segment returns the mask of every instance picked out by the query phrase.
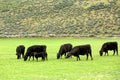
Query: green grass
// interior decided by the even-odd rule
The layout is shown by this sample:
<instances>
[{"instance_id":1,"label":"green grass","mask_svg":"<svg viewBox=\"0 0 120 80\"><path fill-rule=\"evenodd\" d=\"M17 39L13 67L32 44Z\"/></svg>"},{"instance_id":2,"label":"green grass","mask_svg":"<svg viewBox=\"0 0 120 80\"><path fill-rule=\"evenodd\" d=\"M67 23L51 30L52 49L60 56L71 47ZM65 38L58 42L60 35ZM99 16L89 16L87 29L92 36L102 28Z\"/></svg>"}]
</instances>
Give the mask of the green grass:
<instances>
[{"instance_id":1,"label":"green grass","mask_svg":"<svg viewBox=\"0 0 120 80\"><path fill-rule=\"evenodd\" d=\"M119 45L120 44L120 40L119 38L115 39L108 38L108 39L87 38L82 38L84 39L78 38L24 38L6 39L2 38L4 39L0 39L0 79L3 80L119 80L120 76L120 56L112 56L113 52L111 51L109 51L109 56L104 56L100 57L99 55L99 51L103 43L109 41L117 41ZM56 54L58 51L61 44L65 44L63 43L72 43L73 45L74 46L84 44L91 44L93 53L92 52L94 60L92 61L91 62L90 57L88 61L86 61L86 56L81 56L81 61L76 61L76 58L74 57L68 59L64 59L64 57L61 59L57 60L56 58ZM39 62L33 61L28 61L24 62L23 59L17 60L16 57L15 53L16 46L21 45L19 44L23 44L27 47L26 48L32 45L37 44L43 44L47 45L48 59L48 61L44 61L44 62L39 59Z\"/></svg>"}]
</instances>

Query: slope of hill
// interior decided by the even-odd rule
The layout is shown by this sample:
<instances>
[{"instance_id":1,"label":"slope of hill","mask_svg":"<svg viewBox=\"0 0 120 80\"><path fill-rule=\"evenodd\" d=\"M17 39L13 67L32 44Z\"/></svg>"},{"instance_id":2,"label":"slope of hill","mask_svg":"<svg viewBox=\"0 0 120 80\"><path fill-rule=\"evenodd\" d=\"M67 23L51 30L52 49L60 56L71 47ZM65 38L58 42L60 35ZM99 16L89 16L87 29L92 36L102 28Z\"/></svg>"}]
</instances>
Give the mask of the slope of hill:
<instances>
[{"instance_id":1,"label":"slope of hill","mask_svg":"<svg viewBox=\"0 0 120 80\"><path fill-rule=\"evenodd\" d=\"M114 36L116 37L120 37L120 1L118 0L0 0L0 37L29 37L33 36L38 37L57 37L61 36L62 37L73 36L82 37L86 36L95 37L110 37Z\"/></svg>"}]
</instances>

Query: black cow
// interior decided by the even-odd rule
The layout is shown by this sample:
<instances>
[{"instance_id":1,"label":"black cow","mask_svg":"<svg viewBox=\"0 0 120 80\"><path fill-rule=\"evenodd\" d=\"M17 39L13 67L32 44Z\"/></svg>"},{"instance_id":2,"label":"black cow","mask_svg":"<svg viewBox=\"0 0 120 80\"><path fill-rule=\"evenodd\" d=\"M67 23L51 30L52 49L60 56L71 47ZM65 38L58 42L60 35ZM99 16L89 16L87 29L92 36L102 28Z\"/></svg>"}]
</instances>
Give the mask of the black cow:
<instances>
[{"instance_id":1,"label":"black cow","mask_svg":"<svg viewBox=\"0 0 120 80\"><path fill-rule=\"evenodd\" d=\"M24 58L25 46L23 45L19 45L18 47L17 45L16 51L17 59L20 59L22 54L22 58Z\"/></svg>"},{"instance_id":2,"label":"black cow","mask_svg":"<svg viewBox=\"0 0 120 80\"><path fill-rule=\"evenodd\" d=\"M115 55L115 51L116 52L118 56L118 43L116 42L107 42L103 44L101 50L99 52L100 56L104 55L103 54L104 51L106 56L106 53L108 56L108 50L113 50L113 55Z\"/></svg>"},{"instance_id":3,"label":"black cow","mask_svg":"<svg viewBox=\"0 0 120 80\"><path fill-rule=\"evenodd\" d=\"M88 56L90 55L92 61L93 60L92 56L92 52L91 47L89 44L85 45L76 46L67 54L66 58L68 58L73 55L73 56L77 57L77 61L80 60L79 54L80 55L86 55L87 56L86 60L88 60Z\"/></svg>"},{"instance_id":4,"label":"black cow","mask_svg":"<svg viewBox=\"0 0 120 80\"><path fill-rule=\"evenodd\" d=\"M47 53L45 52L39 52L41 53L37 53L36 52L35 57L38 62L38 58L41 57L44 62L45 59L48 60L47 57Z\"/></svg>"},{"instance_id":5,"label":"black cow","mask_svg":"<svg viewBox=\"0 0 120 80\"><path fill-rule=\"evenodd\" d=\"M58 53L57 54L57 58L58 60L61 56L62 58L63 53L66 58L66 53L71 51L72 47L72 44L64 44L62 45L61 46Z\"/></svg>"},{"instance_id":6,"label":"black cow","mask_svg":"<svg viewBox=\"0 0 120 80\"><path fill-rule=\"evenodd\" d=\"M24 57L24 61L26 61L29 56L29 61L32 55L33 59L34 60L35 53L36 54L37 54L41 52L45 52L46 54L46 47L47 49L46 45L32 45L34 46L30 46L27 50L27 51Z\"/></svg>"}]
</instances>

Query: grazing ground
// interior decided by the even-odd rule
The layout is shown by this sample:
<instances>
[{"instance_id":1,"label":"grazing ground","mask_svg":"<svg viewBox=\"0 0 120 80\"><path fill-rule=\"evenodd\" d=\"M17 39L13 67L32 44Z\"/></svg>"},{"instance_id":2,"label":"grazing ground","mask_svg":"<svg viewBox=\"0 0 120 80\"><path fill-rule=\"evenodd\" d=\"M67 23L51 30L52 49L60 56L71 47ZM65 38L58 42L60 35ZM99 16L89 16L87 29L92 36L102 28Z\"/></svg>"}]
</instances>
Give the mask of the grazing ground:
<instances>
[{"instance_id":1,"label":"grazing ground","mask_svg":"<svg viewBox=\"0 0 120 80\"><path fill-rule=\"evenodd\" d=\"M109 51L109 56L104 56L100 57L99 55L99 51L103 43L109 41L117 41L119 45L119 54L120 52L120 39L118 38L96 39L98 38L82 38L84 39L78 38L17 38L7 39L4 38L0 39L0 79L3 80L119 80L120 78L120 53L118 56L114 55L116 56L111 55L114 53L111 51ZM56 54L58 51L61 44L65 44L63 43L72 43L73 45L73 46L85 44L91 44L92 47L93 61L90 60L90 56L88 61L86 61L86 56L79 56L81 57L81 61L76 61L76 58L74 57L67 59L65 59L63 55L62 59L57 60L56 58ZM36 44L43 44L47 45L48 59L48 61L44 61L43 63L39 57L39 61L38 62L34 61L28 61L24 62L23 59L17 60L15 53L16 53L15 50L18 45L19 45L21 44L25 45L26 49L30 46Z\"/></svg>"}]
</instances>

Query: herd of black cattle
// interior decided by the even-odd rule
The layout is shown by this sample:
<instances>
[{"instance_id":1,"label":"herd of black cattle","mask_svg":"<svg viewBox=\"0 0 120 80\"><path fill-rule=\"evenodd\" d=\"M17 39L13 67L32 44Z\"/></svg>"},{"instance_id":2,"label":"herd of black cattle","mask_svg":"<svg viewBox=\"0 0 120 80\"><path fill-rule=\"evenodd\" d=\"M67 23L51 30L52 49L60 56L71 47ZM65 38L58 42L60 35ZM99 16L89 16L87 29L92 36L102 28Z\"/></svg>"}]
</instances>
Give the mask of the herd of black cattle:
<instances>
[{"instance_id":1,"label":"herd of black cattle","mask_svg":"<svg viewBox=\"0 0 120 80\"><path fill-rule=\"evenodd\" d=\"M92 57L91 58L91 60L93 60L91 46L90 44L77 46L73 47L72 48L72 44L68 43L70 44L65 44L61 45L58 53L57 54L57 59L61 58L63 54L65 57L65 58L69 58L69 57L73 56L77 57L77 61L80 60L79 54L80 55L86 55L87 58L85 59L88 60L88 56ZM22 55L22 59L23 57L25 62L29 57L29 61L32 56L34 61L34 56L38 62L38 58L41 57L43 61L46 60L48 60L47 55L48 57L46 49L48 47L45 45L35 45L28 47L28 48L25 55L24 54L25 50L25 46L23 45L19 45L16 49L17 60L18 59L20 59ZM115 52L118 56L118 43L116 42L107 42L103 44L100 51L99 52L101 57L103 54L104 52L106 56L106 53L108 56L108 50L113 50L113 55L115 55Z\"/></svg>"}]
</instances>

